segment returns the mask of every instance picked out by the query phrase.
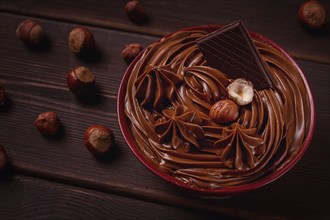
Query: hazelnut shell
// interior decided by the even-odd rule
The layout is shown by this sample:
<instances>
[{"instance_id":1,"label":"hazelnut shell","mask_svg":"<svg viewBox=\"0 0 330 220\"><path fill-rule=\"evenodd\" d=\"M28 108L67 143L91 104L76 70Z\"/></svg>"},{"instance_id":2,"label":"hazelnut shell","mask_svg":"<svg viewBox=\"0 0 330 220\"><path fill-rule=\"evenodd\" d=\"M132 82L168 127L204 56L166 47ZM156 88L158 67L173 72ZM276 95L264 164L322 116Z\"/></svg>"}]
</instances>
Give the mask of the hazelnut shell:
<instances>
[{"instance_id":1,"label":"hazelnut shell","mask_svg":"<svg viewBox=\"0 0 330 220\"><path fill-rule=\"evenodd\" d=\"M84 27L76 27L70 31L68 38L68 42L70 50L74 53L78 55L85 55L95 50L96 47L95 42L94 36L90 30Z\"/></svg>"},{"instance_id":2,"label":"hazelnut shell","mask_svg":"<svg viewBox=\"0 0 330 220\"><path fill-rule=\"evenodd\" d=\"M87 148L93 155L98 156L102 156L108 153L112 148L112 146L114 141L114 137L113 133L111 129L105 126L101 125L91 125L86 129L84 137L84 141L85 145Z\"/></svg>"},{"instance_id":3,"label":"hazelnut shell","mask_svg":"<svg viewBox=\"0 0 330 220\"><path fill-rule=\"evenodd\" d=\"M72 70L68 72L67 77L67 84L70 91L79 97L81 97L89 92L94 89L95 83L95 78L93 72L91 72L88 68L81 66L79 67L73 68Z\"/></svg>"},{"instance_id":4,"label":"hazelnut shell","mask_svg":"<svg viewBox=\"0 0 330 220\"><path fill-rule=\"evenodd\" d=\"M301 24L305 27L311 29L319 29L323 27L325 25L326 21L326 12L324 6L319 2L315 0L311 0L302 4L299 10L298 15L298 19Z\"/></svg>"},{"instance_id":5,"label":"hazelnut shell","mask_svg":"<svg viewBox=\"0 0 330 220\"><path fill-rule=\"evenodd\" d=\"M24 20L18 27L16 31L16 33L17 37L27 44L31 44L34 45L40 43L44 38L44 32L43 28L38 22L31 20Z\"/></svg>"}]
</instances>

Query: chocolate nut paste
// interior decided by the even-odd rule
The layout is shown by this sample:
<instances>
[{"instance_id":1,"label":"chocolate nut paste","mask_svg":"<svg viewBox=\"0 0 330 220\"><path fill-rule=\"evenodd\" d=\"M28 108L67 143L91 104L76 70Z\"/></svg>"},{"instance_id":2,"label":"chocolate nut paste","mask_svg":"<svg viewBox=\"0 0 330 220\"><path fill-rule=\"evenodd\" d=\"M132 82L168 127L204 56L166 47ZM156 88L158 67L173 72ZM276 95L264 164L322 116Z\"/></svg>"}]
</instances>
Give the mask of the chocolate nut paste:
<instances>
[{"instance_id":1,"label":"chocolate nut paste","mask_svg":"<svg viewBox=\"0 0 330 220\"><path fill-rule=\"evenodd\" d=\"M125 113L131 123L131 132L140 151L156 166L160 169L191 186L206 189L239 185L251 182L275 170L280 169L291 160L304 141L310 124L311 109L307 94L306 86L298 71L286 56L269 44L258 39L252 39L260 53L262 58L269 67L269 72L274 80L274 86L270 89L255 90L253 101L245 106L240 106L239 116L235 121L225 124L218 124L210 119L209 111L213 104L220 100L229 98L226 88L232 80L224 73L207 65L196 43L197 39L208 34L202 31L181 31L150 45L137 62L129 78L125 100Z\"/></svg>"}]
</instances>

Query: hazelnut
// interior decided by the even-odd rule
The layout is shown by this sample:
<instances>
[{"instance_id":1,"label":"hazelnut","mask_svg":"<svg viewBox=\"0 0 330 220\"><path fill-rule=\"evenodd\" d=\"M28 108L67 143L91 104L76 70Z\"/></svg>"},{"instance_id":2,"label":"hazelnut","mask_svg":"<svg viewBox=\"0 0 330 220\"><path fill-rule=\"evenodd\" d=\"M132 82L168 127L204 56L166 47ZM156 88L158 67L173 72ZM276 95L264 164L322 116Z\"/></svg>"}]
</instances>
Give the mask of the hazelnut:
<instances>
[{"instance_id":1,"label":"hazelnut","mask_svg":"<svg viewBox=\"0 0 330 220\"><path fill-rule=\"evenodd\" d=\"M143 49L143 47L139 44L135 43L133 44L125 45L125 47L122 52L122 56L124 60L128 63L131 63L134 59Z\"/></svg>"},{"instance_id":2,"label":"hazelnut","mask_svg":"<svg viewBox=\"0 0 330 220\"><path fill-rule=\"evenodd\" d=\"M130 20L134 22L139 23L143 22L146 16L145 17L144 9L140 1L136 0L132 0L128 2L127 2L125 7L125 11Z\"/></svg>"},{"instance_id":3,"label":"hazelnut","mask_svg":"<svg viewBox=\"0 0 330 220\"><path fill-rule=\"evenodd\" d=\"M246 105L253 101L254 93L253 84L249 81L247 81L244 79L239 78L239 79L234 80L231 84L227 86L228 94L230 98L240 105Z\"/></svg>"},{"instance_id":4,"label":"hazelnut","mask_svg":"<svg viewBox=\"0 0 330 220\"><path fill-rule=\"evenodd\" d=\"M31 20L24 20L18 27L16 31L16 34L19 39L28 44L32 44L34 45L39 43L43 40L44 36L44 32L43 28L38 22Z\"/></svg>"},{"instance_id":5,"label":"hazelnut","mask_svg":"<svg viewBox=\"0 0 330 220\"><path fill-rule=\"evenodd\" d=\"M56 113L54 112L44 112L39 115L35 121L35 126L39 132L46 136L54 136L58 134L60 127L60 121Z\"/></svg>"},{"instance_id":6,"label":"hazelnut","mask_svg":"<svg viewBox=\"0 0 330 220\"><path fill-rule=\"evenodd\" d=\"M114 142L114 137L113 133L111 129L105 126L101 125L91 125L91 126L87 128L85 132L84 139L85 145L89 151L93 154L97 156L101 156L107 154L110 150L112 148L113 140Z\"/></svg>"},{"instance_id":7,"label":"hazelnut","mask_svg":"<svg viewBox=\"0 0 330 220\"><path fill-rule=\"evenodd\" d=\"M96 49L94 37L90 30L84 27L76 27L70 31L68 38L68 42L70 50L74 53L78 55L84 55L91 52L95 50L95 47Z\"/></svg>"},{"instance_id":8,"label":"hazelnut","mask_svg":"<svg viewBox=\"0 0 330 220\"><path fill-rule=\"evenodd\" d=\"M302 4L299 10L298 17L299 22L304 26L311 29L318 29L324 26L324 25L326 21L326 12L323 5L319 2L315 0L311 0Z\"/></svg>"},{"instance_id":9,"label":"hazelnut","mask_svg":"<svg viewBox=\"0 0 330 220\"><path fill-rule=\"evenodd\" d=\"M227 99L216 102L213 106L212 106L209 112L209 115L212 120L218 123L227 123L236 120L239 114L239 108L237 104L231 100Z\"/></svg>"},{"instance_id":10,"label":"hazelnut","mask_svg":"<svg viewBox=\"0 0 330 220\"><path fill-rule=\"evenodd\" d=\"M6 152L3 146L1 144L0 146L0 174L5 170L8 164L8 160Z\"/></svg>"},{"instance_id":11,"label":"hazelnut","mask_svg":"<svg viewBox=\"0 0 330 220\"><path fill-rule=\"evenodd\" d=\"M72 69L67 75L67 85L71 92L80 97L81 97L86 94L94 88L95 82L95 78L93 72L92 72L87 68L82 66Z\"/></svg>"},{"instance_id":12,"label":"hazelnut","mask_svg":"<svg viewBox=\"0 0 330 220\"><path fill-rule=\"evenodd\" d=\"M1 82L0 83L0 107L3 107L5 105L7 97L5 90Z\"/></svg>"}]
</instances>

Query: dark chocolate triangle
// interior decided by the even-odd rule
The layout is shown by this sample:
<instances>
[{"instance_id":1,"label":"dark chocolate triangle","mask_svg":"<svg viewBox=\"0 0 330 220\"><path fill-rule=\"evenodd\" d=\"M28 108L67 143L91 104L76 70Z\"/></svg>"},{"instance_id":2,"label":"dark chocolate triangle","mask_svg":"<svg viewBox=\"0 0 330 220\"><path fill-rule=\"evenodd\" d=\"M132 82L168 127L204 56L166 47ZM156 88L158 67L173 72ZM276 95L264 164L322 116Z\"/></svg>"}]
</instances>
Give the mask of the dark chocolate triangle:
<instances>
[{"instance_id":1,"label":"dark chocolate triangle","mask_svg":"<svg viewBox=\"0 0 330 220\"><path fill-rule=\"evenodd\" d=\"M237 21L211 33L197 40L197 43L208 65L223 72L233 79L240 78L244 78L253 83L255 90L263 89L271 87L272 83L270 76L267 72L267 68L258 51L251 39L249 34L243 25L241 21Z\"/></svg>"}]
</instances>

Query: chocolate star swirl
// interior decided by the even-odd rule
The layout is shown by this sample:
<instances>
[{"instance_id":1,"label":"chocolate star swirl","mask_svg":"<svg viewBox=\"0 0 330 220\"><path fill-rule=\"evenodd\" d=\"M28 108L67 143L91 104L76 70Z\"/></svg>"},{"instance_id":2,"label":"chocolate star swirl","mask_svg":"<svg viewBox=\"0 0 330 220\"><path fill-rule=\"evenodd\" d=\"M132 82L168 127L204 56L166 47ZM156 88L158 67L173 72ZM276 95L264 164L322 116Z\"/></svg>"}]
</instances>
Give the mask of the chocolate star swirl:
<instances>
[{"instance_id":1,"label":"chocolate star swirl","mask_svg":"<svg viewBox=\"0 0 330 220\"><path fill-rule=\"evenodd\" d=\"M159 138L160 143L166 143L168 141L172 142L167 145L179 151L186 152L190 152L190 146L199 147L198 141L204 138L204 133L202 127L201 128L202 120L196 114L185 106L181 105L177 105L174 109L170 108L164 109L161 113L165 116L158 119L155 125L155 131L160 135Z\"/></svg>"},{"instance_id":2,"label":"chocolate star swirl","mask_svg":"<svg viewBox=\"0 0 330 220\"><path fill-rule=\"evenodd\" d=\"M226 89L231 80L226 74L207 66L195 42L199 38L208 33L201 31L181 31L149 46L136 64L129 78L125 102L125 113L131 123L131 132L139 149L153 164L174 177L194 187L209 189L238 185L251 182L275 170L279 169L289 162L301 146L306 137L310 122L311 109L307 94L306 86L298 71L287 57L269 44L258 39L253 40L262 57L269 67L269 73L274 77L274 88L256 91L252 103L241 107L239 117L233 124L221 125L212 121L208 115L209 110L214 103L228 97Z\"/></svg>"}]
</instances>

